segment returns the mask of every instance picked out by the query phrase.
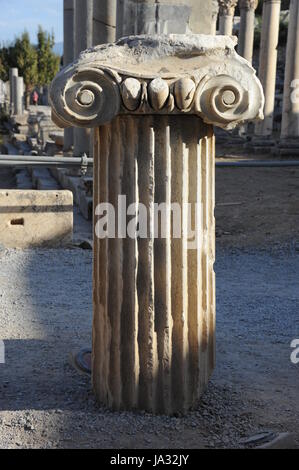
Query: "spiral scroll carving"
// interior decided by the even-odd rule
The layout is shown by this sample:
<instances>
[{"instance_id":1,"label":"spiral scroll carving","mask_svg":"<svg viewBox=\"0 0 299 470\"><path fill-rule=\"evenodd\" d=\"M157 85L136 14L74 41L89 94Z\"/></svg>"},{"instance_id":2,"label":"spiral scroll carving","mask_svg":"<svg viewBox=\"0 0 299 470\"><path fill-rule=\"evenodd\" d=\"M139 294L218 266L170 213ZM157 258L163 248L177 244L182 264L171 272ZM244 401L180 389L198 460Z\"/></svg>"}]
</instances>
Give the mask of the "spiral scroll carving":
<instances>
[{"instance_id":1,"label":"spiral scroll carving","mask_svg":"<svg viewBox=\"0 0 299 470\"><path fill-rule=\"evenodd\" d=\"M249 106L249 94L236 80L229 76L221 75L213 77L205 77L199 85L197 89L195 100L195 109L200 115L204 116L205 120L214 123L222 124L229 123L234 123L234 121L242 121L242 114L245 118L245 114Z\"/></svg>"},{"instance_id":2,"label":"spiral scroll carving","mask_svg":"<svg viewBox=\"0 0 299 470\"><path fill-rule=\"evenodd\" d=\"M75 126L86 127L93 127L110 122L112 118L118 114L120 106L120 95L118 83L111 74L103 70L94 68L90 68L82 69L72 74L68 80L64 80L61 92L61 99L56 99L55 93L51 93L51 100L54 111L54 120L55 114L59 116L61 120Z\"/></svg>"}]
</instances>

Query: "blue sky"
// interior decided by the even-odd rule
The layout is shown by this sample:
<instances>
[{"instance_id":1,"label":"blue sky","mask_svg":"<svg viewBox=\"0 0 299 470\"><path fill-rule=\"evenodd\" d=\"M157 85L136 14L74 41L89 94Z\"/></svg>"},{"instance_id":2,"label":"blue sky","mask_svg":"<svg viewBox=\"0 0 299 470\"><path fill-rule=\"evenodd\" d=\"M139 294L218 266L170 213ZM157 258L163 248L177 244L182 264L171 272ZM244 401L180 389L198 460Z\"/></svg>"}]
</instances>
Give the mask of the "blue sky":
<instances>
[{"instance_id":1,"label":"blue sky","mask_svg":"<svg viewBox=\"0 0 299 470\"><path fill-rule=\"evenodd\" d=\"M41 24L43 28L49 31L54 31L55 35L55 42L63 42L63 0L0 0L0 42L10 42L26 29L30 34L32 42L36 43L36 34L39 24Z\"/></svg>"}]
</instances>

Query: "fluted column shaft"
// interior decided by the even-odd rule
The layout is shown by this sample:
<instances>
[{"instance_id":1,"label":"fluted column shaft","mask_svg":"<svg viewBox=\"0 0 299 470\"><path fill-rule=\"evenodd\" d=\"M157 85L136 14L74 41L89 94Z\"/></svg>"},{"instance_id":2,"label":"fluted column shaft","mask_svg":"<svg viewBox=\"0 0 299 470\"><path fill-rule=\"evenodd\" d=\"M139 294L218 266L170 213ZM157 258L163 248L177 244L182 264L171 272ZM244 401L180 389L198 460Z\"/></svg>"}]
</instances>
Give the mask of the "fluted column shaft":
<instances>
[{"instance_id":1,"label":"fluted column shaft","mask_svg":"<svg viewBox=\"0 0 299 470\"><path fill-rule=\"evenodd\" d=\"M255 129L255 134L258 136L271 136L273 129L273 119L275 100L275 88L277 68L277 52L279 32L280 8L281 4L281 0L265 0L263 6L262 30L261 39L258 76L263 86L265 98L264 113L264 120L256 124Z\"/></svg>"},{"instance_id":2,"label":"fluted column shaft","mask_svg":"<svg viewBox=\"0 0 299 470\"><path fill-rule=\"evenodd\" d=\"M147 209L149 226L154 217L150 209L154 203L178 204L182 211L182 237L173 238L170 214L166 217L166 238L138 237L138 232L134 238L95 239L94 274L93 376L93 382L96 395L101 402L116 409L130 409L137 408L162 413L170 413L186 410L197 403L215 364L215 284L213 266L215 253L214 220L214 140L212 127L203 123L197 116L129 116L118 116L110 124L95 130L94 207L107 202L118 208L118 195L126 195L128 205L142 203ZM198 246L188 250L187 210L183 203L190 203L194 223L196 204L200 207L201 215ZM95 230L99 220L96 215Z\"/></svg>"},{"instance_id":3,"label":"fluted column shaft","mask_svg":"<svg viewBox=\"0 0 299 470\"><path fill-rule=\"evenodd\" d=\"M288 31L288 35L286 55L285 74L282 121L281 136L282 139L294 138L299 139L299 57L299 4L298 0L291 0L290 7L290 17Z\"/></svg>"}]
</instances>

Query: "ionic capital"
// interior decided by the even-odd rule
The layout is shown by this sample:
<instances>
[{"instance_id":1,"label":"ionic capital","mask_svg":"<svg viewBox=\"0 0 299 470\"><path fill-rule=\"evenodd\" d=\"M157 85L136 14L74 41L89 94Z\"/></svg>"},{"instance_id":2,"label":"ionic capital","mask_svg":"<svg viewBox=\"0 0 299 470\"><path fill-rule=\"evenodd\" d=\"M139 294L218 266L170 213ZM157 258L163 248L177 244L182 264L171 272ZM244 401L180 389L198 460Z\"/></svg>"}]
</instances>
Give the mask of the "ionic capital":
<instances>
[{"instance_id":1,"label":"ionic capital","mask_svg":"<svg viewBox=\"0 0 299 470\"><path fill-rule=\"evenodd\" d=\"M251 65L237 54L234 48L236 42L235 38L221 36L195 35L170 35L168 36L134 36L123 39L114 44L101 45L82 53L77 62L62 70L53 81L50 93L54 121L62 127L95 127L109 122L118 114L151 114L174 115L191 114L199 116L206 122L224 128L232 128L243 122L262 118L264 102L262 88Z\"/></svg>"}]
</instances>

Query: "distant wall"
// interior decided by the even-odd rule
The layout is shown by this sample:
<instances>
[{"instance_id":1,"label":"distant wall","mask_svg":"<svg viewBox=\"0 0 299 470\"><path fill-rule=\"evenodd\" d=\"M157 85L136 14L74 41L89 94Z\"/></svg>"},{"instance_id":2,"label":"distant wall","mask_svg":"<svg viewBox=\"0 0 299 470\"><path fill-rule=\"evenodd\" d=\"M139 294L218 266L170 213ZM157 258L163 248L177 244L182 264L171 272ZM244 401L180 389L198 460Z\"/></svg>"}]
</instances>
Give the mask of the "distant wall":
<instances>
[{"instance_id":1,"label":"distant wall","mask_svg":"<svg viewBox=\"0 0 299 470\"><path fill-rule=\"evenodd\" d=\"M117 37L125 36L133 34L160 34L183 33L191 32L195 33L214 34L213 13L218 0L160 0L158 3L154 0L119 0L117 11Z\"/></svg>"}]
</instances>

